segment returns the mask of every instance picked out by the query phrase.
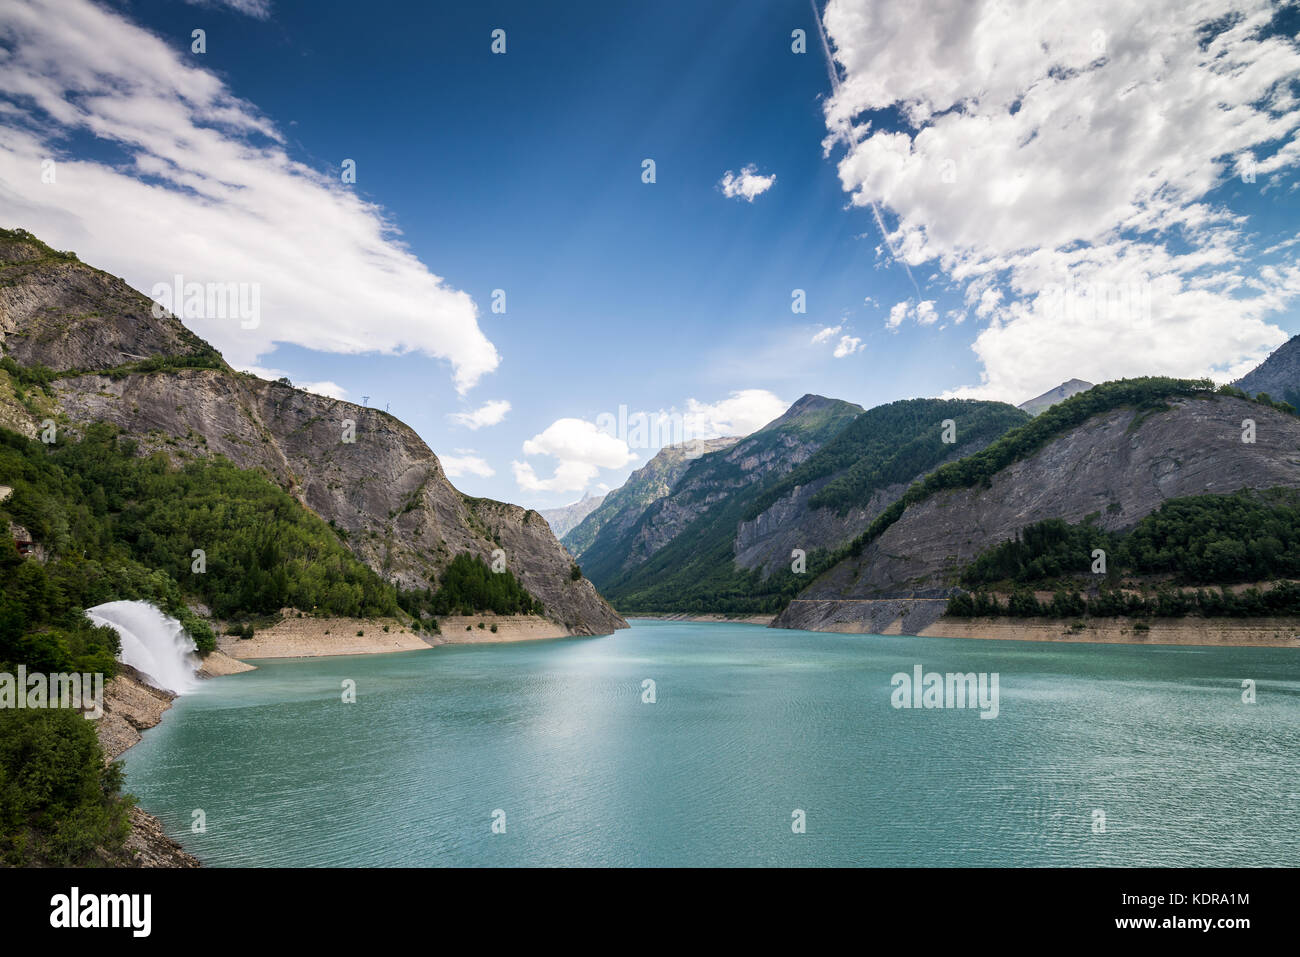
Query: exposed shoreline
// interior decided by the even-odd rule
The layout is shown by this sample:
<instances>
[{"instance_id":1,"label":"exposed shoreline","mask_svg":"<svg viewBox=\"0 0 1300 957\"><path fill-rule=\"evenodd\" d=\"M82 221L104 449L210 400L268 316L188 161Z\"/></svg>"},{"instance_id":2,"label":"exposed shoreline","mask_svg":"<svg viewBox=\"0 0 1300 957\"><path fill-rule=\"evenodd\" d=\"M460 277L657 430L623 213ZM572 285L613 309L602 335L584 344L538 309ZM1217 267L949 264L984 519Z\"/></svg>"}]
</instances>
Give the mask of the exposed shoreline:
<instances>
[{"instance_id":1,"label":"exposed shoreline","mask_svg":"<svg viewBox=\"0 0 1300 957\"><path fill-rule=\"evenodd\" d=\"M96 722L96 730L106 763L114 761L141 740L141 732L157 725L175 700L176 695L151 686L141 673L120 662L118 673L104 687L103 712ZM166 835L161 822L138 806L133 806L129 813L131 830L120 852L114 855L99 851L105 864L114 867L153 867L196 868L202 865L176 841Z\"/></svg>"},{"instance_id":2,"label":"exposed shoreline","mask_svg":"<svg viewBox=\"0 0 1300 957\"><path fill-rule=\"evenodd\" d=\"M397 619L304 618L286 617L273 626L257 631L252 638L218 637L218 651L242 662L246 660L343 656L394 653L423 650L449 644L501 643L573 637L574 633L565 626L542 617L525 615L503 616L488 613L474 616L448 616L438 619L440 634L416 633Z\"/></svg>"},{"instance_id":3,"label":"exposed shoreline","mask_svg":"<svg viewBox=\"0 0 1300 957\"><path fill-rule=\"evenodd\" d=\"M933 637L1073 643L1232 647L1283 647L1300 649L1300 621L1289 618L1207 618L1142 619L1149 627L1145 630L1135 629L1136 621L1131 619L1082 619L1083 629L1075 629L1070 621L1054 619L1013 619L1005 618L957 619L944 616L919 632L920 636Z\"/></svg>"},{"instance_id":4,"label":"exposed shoreline","mask_svg":"<svg viewBox=\"0 0 1300 957\"><path fill-rule=\"evenodd\" d=\"M637 613L624 616L628 621L637 620L650 620L716 623L734 623L770 626L775 619L774 615L754 615L715 613L692 614L682 613Z\"/></svg>"},{"instance_id":5,"label":"exposed shoreline","mask_svg":"<svg viewBox=\"0 0 1300 957\"><path fill-rule=\"evenodd\" d=\"M1078 643L1245 647L1300 647L1300 617L1237 618L1233 617L1206 618L1191 616L1176 618L1079 618L1075 619L994 617L958 618L945 615L947 600L926 598L889 598L881 599L795 599L774 621L774 627L843 634L909 635L931 637Z\"/></svg>"}]
</instances>

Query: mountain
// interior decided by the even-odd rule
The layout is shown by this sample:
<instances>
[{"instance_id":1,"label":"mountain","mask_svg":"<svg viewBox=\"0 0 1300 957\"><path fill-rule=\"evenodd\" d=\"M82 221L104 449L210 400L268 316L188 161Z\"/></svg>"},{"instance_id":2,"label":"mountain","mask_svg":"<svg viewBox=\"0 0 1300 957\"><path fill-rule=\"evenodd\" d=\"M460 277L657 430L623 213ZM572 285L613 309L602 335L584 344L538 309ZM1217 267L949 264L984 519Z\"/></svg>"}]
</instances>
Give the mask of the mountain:
<instances>
[{"instance_id":1,"label":"mountain","mask_svg":"<svg viewBox=\"0 0 1300 957\"><path fill-rule=\"evenodd\" d=\"M1273 399L1284 401L1300 409L1300 335L1297 335L1277 349L1252 371L1233 384L1252 396L1265 393Z\"/></svg>"},{"instance_id":2,"label":"mountain","mask_svg":"<svg viewBox=\"0 0 1300 957\"><path fill-rule=\"evenodd\" d=\"M909 399L878 406L860 415L805 462L775 483L768 484L746 509L735 535L735 561L740 567L759 570L765 578L777 567L789 564L795 548L810 552L838 547L866 528L881 512L901 496L911 482L944 463L978 451L1002 434L1027 420L1026 415L1003 403L974 400ZM944 442L944 424L952 421L951 442Z\"/></svg>"},{"instance_id":3,"label":"mountain","mask_svg":"<svg viewBox=\"0 0 1300 957\"><path fill-rule=\"evenodd\" d=\"M1036 415L1053 405L1093 387L1093 384L1076 378L1072 378L1058 386L1042 394L1019 405L1018 408L1032 415Z\"/></svg>"},{"instance_id":4,"label":"mountain","mask_svg":"<svg viewBox=\"0 0 1300 957\"><path fill-rule=\"evenodd\" d=\"M605 496L596 496L585 494L579 501L558 508L538 510L540 515L547 521L556 537L561 539L601 504Z\"/></svg>"},{"instance_id":5,"label":"mountain","mask_svg":"<svg viewBox=\"0 0 1300 957\"><path fill-rule=\"evenodd\" d=\"M455 555L468 554L491 562L494 550L503 550L507 568L544 607L548 616L573 634L605 634L626 625L586 579L572 579L572 561L540 514L510 504L465 496L451 485L438 459L414 431L389 413L294 389L285 379L274 383L232 370L214 349L171 316L153 317L151 301L121 281L52 249L21 230L0 230L0 424L33 437L40 421L50 417L75 434L94 422L108 422L137 437L141 452L164 451L175 461L220 454L242 469L259 469L302 504L328 522L356 555L387 580L409 589L434 586ZM15 387L34 386L28 390L17 400Z\"/></svg>"},{"instance_id":6,"label":"mountain","mask_svg":"<svg viewBox=\"0 0 1300 957\"><path fill-rule=\"evenodd\" d=\"M727 472L709 460L732 458L739 450L703 458L690 469L661 507L685 511L695 499L711 505L643 563L629 565L611 579L595 578L609 598L624 610L757 613L777 611L809 578L792 563L799 549L808 569L816 569L826 553L852 539L905 490L909 482L942 463L978 449L1028 417L1007 404L966 400L905 400L863 412L845 402L838 428L820 435L818 442L801 447L798 455L773 460L766 472L744 485L730 488L716 480ZM646 522L656 518L651 509Z\"/></svg>"},{"instance_id":7,"label":"mountain","mask_svg":"<svg viewBox=\"0 0 1300 957\"><path fill-rule=\"evenodd\" d=\"M750 435L723 448L692 458L668 494L651 501L630 524L611 524L604 526L581 555L583 570L603 589L615 583L625 597L642 583L652 583L666 595L675 596L680 589L680 565L665 568L660 561L649 562L688 532L691 542L698 537L703 516L711 519L743 502L746 494L772 476L782 475L804 461L863 410L854 404L807 394L776 419ZM672 610L677 606L671 601L660 610Z\"/></svg>"},{"instance_id":8,"label":"mountain","mask_svg":"<svg viewBox=\"0 0 1300 957\"><path fill-rule=\"evenodd\" d=\"M974 455L944 467L914 485L785 608L776 623L779 627L878 632L891 628L914 634L940 615L967 563L995 546L1017 537L1026 526L1047 520L1092 523L1102 531L1128 530L1168 501L1191 496L1300 486L1300 419L1275 406L1249 400L1228 387L1216 391L1209 381L1146 379L1106 383L1064 401ZM1254 442L1243 441L1245 419L1255 422Z\"/></svg>"},{"instance_id":9,"label":"mountain","mask_svg":"<svg viewBox=\"0 0 1300 957\"><path fill-rule=\"evenodd\" d=\"M729 448L740 440L734 436L710 439L698 439L663 447L646 465L632 473L623 486L606 494L598 507L561 539L562 543L580 560L603 531L606 539L625 536L648 507L668 495L690 463L703 455Z\"/></svg>"}]
</instances>

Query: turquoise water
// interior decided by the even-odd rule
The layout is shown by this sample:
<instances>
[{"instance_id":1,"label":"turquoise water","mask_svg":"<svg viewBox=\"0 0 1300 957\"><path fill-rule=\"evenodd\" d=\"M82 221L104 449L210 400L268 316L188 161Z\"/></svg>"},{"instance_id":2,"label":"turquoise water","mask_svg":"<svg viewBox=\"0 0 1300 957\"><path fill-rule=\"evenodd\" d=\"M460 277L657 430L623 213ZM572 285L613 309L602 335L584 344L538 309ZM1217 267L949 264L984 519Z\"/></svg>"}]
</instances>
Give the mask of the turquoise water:
<instances>
[{"instance_id":1,"label":"turquoise water","mask_svg":"<svg viewBox=\"0 0 1300 957\"><path fill-rule=\"evenodd\" d=\"M186 847L208 865L957 865L1300 865L1300 650L1178 648L830 635L727 624L638 622L613 637L459 647L390 655L261 662L256 672L216 679L184 698L126 756L128 786ZM894 709L890 676L919 664L927 671L999 673L999 715L991 721L968 709ZM1257 704L1242 703L1242 679L1256 681ZM342 683L356 682L356 704L342 704ZM195 809L206 815L206 834L190 831ZM642 681L655 681L656 703L643 703ZM791 830L794 810L805 811L806 833ZM493 834L493 811L505 811L505 833ZM1094 831L1095 810L1105 814L1105 832Z\"/></svg>"}]
</instances>

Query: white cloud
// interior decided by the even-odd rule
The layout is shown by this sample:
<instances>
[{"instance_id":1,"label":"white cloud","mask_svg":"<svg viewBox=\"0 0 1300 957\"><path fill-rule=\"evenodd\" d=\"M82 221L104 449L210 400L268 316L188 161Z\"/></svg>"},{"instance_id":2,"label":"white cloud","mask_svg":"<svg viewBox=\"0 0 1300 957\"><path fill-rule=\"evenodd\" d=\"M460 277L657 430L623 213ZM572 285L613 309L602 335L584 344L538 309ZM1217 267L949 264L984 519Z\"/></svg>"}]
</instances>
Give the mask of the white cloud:
<instances>
[{"instance_id":1,"label":"white cloud","mask_svg":"<svg viewBox=\"0 0 1300 957\"><path fill-rule=\"evenodd\" d=\"M818 344L829 341L843 329L843 324L833 327L824 327L811 338L811 344Z\"/></svg>"},{"instance_id":2,"label":"white cloud","mask_svg":"<svg viewBox=\"0 0 1300 957\"><path fill-rule=\"evenodd\" d=\"M273 123L179 49L88 0L13 0L0 5L0 59L8 101L0 131L0 203L8 225L25 227L58 248L67 248L145 292L181 273L187 282L259 283L262 321L252 330L228 319L186 320L193 330L217 346L236 369L255 363L282 342L342 354L418 352L450 362L457 389L463 392L499 365L498 351L478 327L476 306L468 295L447 285L403 245L385 212L340 182L339 171L320 172L290 158ZM125 153L125 160L103 161L72 152L71 143L84 137ZM55 158L56 183L42 183L42 159Z\"/></svg>"},{"instance_id":3,"label":"white cloud","mask_svg":"<svg viewBox=\"0 0 1300 957\"><path fill-rule=\"evenodd\" d=\"M347 400L348 390L332 380L323 380L315 382L292 382L296 388L319 395L340 400ZM288 373L284 370L258 366L246 366L239 370L269 381L274 381L284 378L292 380Z\"/></svg>"},{"instance_id":4,"label":"white cloud","mask_svg":"<svg viewBox=\"0 0 1300 957\"><path fill-rule=\"evenodd\" d=\"M833 358L841 358L849 356L853 354L861 349L861 339L856 337L846 336L842 336L833 353Z\"/></svg>"},{"instance_id":5,"label":"white cloud","mask_svg":"<svg viewBox=\"0 0 1300 957\"><path fill-rule=\"evenodd\" d=\"M585 490L603 469L619 469L640 458L632 449L642 449L650 456L663 445L699 439L749 435L785 412L789 404L764 389L746 389L732 392L728 397L711 404L687 398L684 411L630 412L624 406L618 415L604 412L595 423L570 417L556 420L547 429L522 444L524 456L549 455L558 461L550 478L541 478L528 460L511 462L517 484L525 491L574 492Z\"/></svg>"},{"instance_id":6,"label":"white cloud","mask_svg":"<svg viewBox=\"0 0 1300 957\"><path fill-rule=\"evenodd\" d=\"M444 455L439 458L447 477L454 478L470 475L486 478L493 476L496 471L472 449L455 449L456 455Z\"/></svg>"},{"instance_id":7,"label":"white cloud","mask_svg":"<svg viewBox=\"0 0 1300 957\"><path fill-rule=\"evenodd\" d=\"M896 304L891 308L889 317L886 322L886 328L892 330L898 329L911 311L911 303L904 301Z\"/></svg>"},{"instance_id":8,"label":"white cloud","mask_svg":"<svg viewBox=\"0 0 1300 957\"><path fill-rule=\"evenodd\" d=\"M925 326L934 324L937 320L938 316L935 307L935 301L931 300L918 302L916 313L916 317L918 324Z\"/></svg>"},{"instance_id":9,"label":"white cloud","mask_svg":"<svg viewBox=\"0 0 1300 957\"><path fill-rule=\"evenodd\" d=\"M617 468L637 458L628 448L625 441L600 430L592 423L577 418L564 418L555 421L547 429L523 443L522 449L525 455L550 455L563 459L580 461L602 468Z\"/></svg>"},{"instance_id":10,"label":"white cloud","mask_svg":"<svg viewBox=\"0 0 1300 957\"><path fill-rule=\"evenodd\" d=\"M1278 7L1264 0L1148 0L1105 0L1081 6L1013 0L938 0L917 6L874 0L830 0L823 19L844 78L826 105L829 148L845 146L838 173L854 203L889 216L887 244L906 265L934 264L965 291L965 306L987 324L972 345L984 367L982 384L967 391L1008 399L1035 394L1073 375L1093 381L1134 374L1216 375L1224 379L1251 365L1286 337L1270 320L1300 294L1300 266L1251 267L1245 217L1210 194L1252 164L1258 185L1238 182L1239 190L1261 189L1300 163L1300 113L1291 83L1300 72L1300 42L1268 27ZM1084 290L1146 289L1148 309L1061 309L1060 288ZM863 113L896 110L902 124L872 125ZM892 310L886 327L896 330L909 313L903 302ZM922 325L934 312L914 313Z\"/></svg>"},{"instance_id":11,"label":"white cloud","mask_svg":"<svg viewBox=\"0 0 1300 957\"><path fill-rule=\"evenodd\" d=\"M539 492L578 492L584 490L597 473L599 469L579 462L559 462L552 477L545 479L539 478L529 462L512 461L512 468L517 485L524 491Z\"/></svg>"},{"instance_id":12,"label":"white cloud","mask_svg":"<svg viewBox=\"0 0 1300 957\"><path fill-rule=\"evenodd\" d=\"M761 389L747 389L731 392L728 398L709 404L688 398L683 419L687 438L714 438L728 436L746 436L767 424L785 412L790 405L769 391Z\"/></svg>"},{"instance_id":13,"label":"white cloud","mask_svg":"<svg viewBox=\"0 0 1300 957\"><path fill-rule=\"evenodd\" d=\"M245 14L258 19L265 19L269 17L271 10L271 0L185 0L191 5L201 6L228 7L236 12Z\"/></svg>"},{"instance_id":14,"label":"white cloud","mask_svg":"<svg viewBox=\"0 0 1300 957\"><path fill-rule=\"evenodd\" d=\"M315 394L340 400L345 400L348 394L347 390L330 379L317 382L301 383L297 386L303 390Z\"/></svg>"},{"instance_id":15,"label":"white cloud","mask_svg":"<svg viewBox=\"0 0 1300 957\"><path fill-rule=\"evenodd\" d=\"M473 430L488 426L492 426L501 423L511 408L511 403L506 400L490 400L480 407L466 412L448 414L448 418Z\"/></svg>"},{"instance_id":16,"label":"white cloud","mask_svg":"<svg viewBox=\"0 0 1300 957\"><path fill-rule=\"evenodd\" d=\"M522 450L526 456L551 456L559 461L550 479L540 479L531 463L518 461L511 462L516 481L524 491L579 492L604 468L619 468L637 459L625 440L601 430L593 423L578 418L563 418L555 421L542 432L523 443Z\"/></svg>"},{"instance_id":17,"label":"white cloud","mask_svg":"<svg viewBox=\"0 0 1300 957\"><path fill-rule=\"evenodd\" d=\"M737 174L728 169L718 184L727 198L740 198L752 203L754 198L769 190L776 180L775 174L763 176L758 174L756 165L752 164L746 166Z\"/></svg>"}]
</instances>

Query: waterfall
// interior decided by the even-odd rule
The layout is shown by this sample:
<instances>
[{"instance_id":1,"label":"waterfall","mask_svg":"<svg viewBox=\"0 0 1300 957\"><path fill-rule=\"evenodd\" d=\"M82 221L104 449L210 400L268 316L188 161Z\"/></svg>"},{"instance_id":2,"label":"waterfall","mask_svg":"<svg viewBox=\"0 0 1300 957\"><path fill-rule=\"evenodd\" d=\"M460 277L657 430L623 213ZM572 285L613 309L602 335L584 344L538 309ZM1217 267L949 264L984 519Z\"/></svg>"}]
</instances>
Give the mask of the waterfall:
<instances>
[{"instance_id":1,"label":"waterfall","mask_svg":"<svg viewBox=\"0 0 1300 957\"><path fill-rule=\"evenodd\" d=\"M199 685L195 673L200 664L195 645L178 621L164 614L149 603L140 601L113 601L87 609L86 614L94 624L111 626L119 633L121 646L119 660L147 675L157 687L180 695Z\"/></svg>"}]
</instances>

